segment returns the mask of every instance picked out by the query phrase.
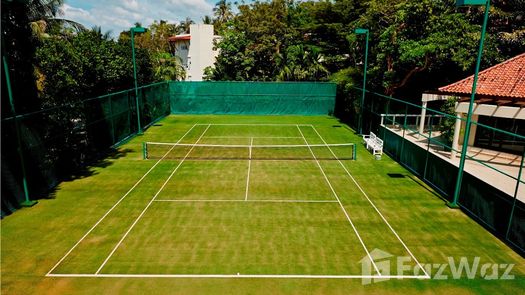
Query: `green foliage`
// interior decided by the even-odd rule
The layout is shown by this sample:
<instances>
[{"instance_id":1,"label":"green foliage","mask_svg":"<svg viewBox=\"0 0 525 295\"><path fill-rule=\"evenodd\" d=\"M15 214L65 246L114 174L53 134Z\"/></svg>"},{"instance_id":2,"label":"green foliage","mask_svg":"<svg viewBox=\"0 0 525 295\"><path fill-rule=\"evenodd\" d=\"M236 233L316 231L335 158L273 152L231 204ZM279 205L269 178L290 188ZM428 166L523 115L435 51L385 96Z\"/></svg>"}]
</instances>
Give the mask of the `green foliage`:
<instances>
[{"instance_id":1,"label":"green foliage","mask_svg":"<svg viewBox=\"0 0 525 295\"><path fill-rule=\"evenodd\" d=\"M400 88L405 87L414 76L424 72L441 71L445 65L451 65L458 69L465 71L471 67L475 60L475 49L479 38L476 33L480 29L469 23L464 14L456 12L452 1L414 0L410 0L402 2L395 6L394 17L392 21L378 37L379 41L376 50L377 54L374 62L376 72L384 72L381 82L386 94L392 95Z\"/></svg>"},{"instance_id":2,"label":"green foliage","mask_svg":"<svg viewBox=\"0 0 525 295\"><path fill-rule=\"evenodd\" d=\"M75 104L84 99L114 91L131 88L133 84L131 53L129 44L118 43L111 39L108 34L102 34L100 29L96 28L91 30L79 33L68 38L53 36L43 39L36 51L36 71L39 76L39 96L42 102L42 106L47 108L61 106L54 111L45 113L46 130L40 133L42 140L48 142L46 153L46 158L56 164L58 175L65 176L78 171L89 161L93 159L99 139L87 137L87 115L96 117L100 109L90 109L84 104ZM138 76L139 83L143 84L152 81L152 72L149 57L144 50L138 50L137 54Z\"/></svg>"},{"instance_id":3,"label":"green foliage","mask_svg":"<svg viewBox=\"0 0 525 295\"><path fill-rule=\"evenodd\" d=\"M52 106L66 101L77 100L118 90L129 88L133 85L131 53L130 45L113 41L108 34L102 34L98 28L89 31L83 32L66 39L57 37L44 39L36 52L38 74L42 76L43 84L40 95L47 106ZM149 58L143 50L137 50L138 73L139 85L152 81L152 73Z\"/></svg>"},{"instance_id":4,"label":"green foliage","mask_svg":"<svg viewBox=\"0 0 525 295\"><path fill-rule=\"evenodd\" d=\"M181 21L179 25L175 28L177 28L177 33L180 34L186 34L190 33L190 26L191 24L195 24L195 22L188 17L185 20Z\"/></svg>"},{"instance_id":5,"label":"green foliage","mask_svg":"<svg viewBox=\"0 0 525 295\"><path fill-rule=\"evenodd\" d=\"M357 112L359 108L359 102L356 90L353 88L359 85L355 85L361 74L357 68L352 67L348 67L337 72L331 75L330 81L337 83L337 96L338 98L336 102L335 115L341 118L346 118L345 121L349 118L357 118Z\"/></svg>"},{"instance_id":6,"label":"green foliage","mask_svg":"<svg viewBox=\"0 0 525 295\"><path fill-rule=\"evenodd\" d=\"M483 13L483 8L456 8L454 0L399 0L385 1L381 0L295 1L273 0L266 2L238 5L239 13L227 21L222 33L224 39L218 46L221 51L213 72L209 77L216 80L280 80L323 79L325 75L303 74L320 65L330 74L351 67L359 70L364 57L364 42L352 32L358 27L369 28L370 35L368 86L390 95L402 95L410 99L419 100L421 92L441 86L464 77L472 72L477 53ZM495 0L493 4L482 63L485 68L525 51L525 7L520 0L504 1ZM302 47L306 51L315 48L319 63L312 64L295 57L297 49ZM215 11L219 11L219 5L224 8L226 1L220 1Z\"/></svg>"},{"instance_id":7,"label":"green foliage","mask_svg":"<svg viewBox=\"0 0 525 295\"><path fill-rule=\"evenodd\" d=\"M174 80L181 80L185 78L186 74L181 61L174 54L174 50L167 38L183 31L189 30L189 25L194 22L188 19L180 25L171 24L163 20L153 22L145 33L135 35L135 44L137 48L142 49L148 54L153 70L153 78L155 81ZM119 42L123 44L130 44L131 40L130 32L127 30L120 33L119 38Z\"/></svg>"},{"instance_id":8,"label":"green foliage","mask_svg":"<svg viewBox=\"0 0 525 295\"><path fill-rule=\"evenodd\" d=\"M492 54L491 64L504 61L508 57L514 56L525 52L525 1L521 0L494 0L490 2L492 6L490 13L489 22L487 29L490 40L494 44L496 52L484 52ZM480 23L483 16L483 9L474 9L469 15L471 21Z\"/></svg>"},{"instance_id":9,"label":"green foliage","mask_svg":"<svg viewBox=\"0 0 525 295\"><path fill-rule=\"evenodd\" d=\"M53 18L56 14L59 5L58 1L2 1L1 8L1 48L2 52L1 105L0 109L2 120L14 115L7 94L7 81L3 66L8 68L13 96L14 108L17 114L36 111L41 108L41 101L38 97L33 65L35 61L35 51L38 44L38 39L34 37L30 24L39 20ZM2 122L1 141L1 174L2 178L1 195L1 216L17 207L18 202L24 198L20 178L23 169L19 157L17 142L17 131L13 120ZM42 169L27 169L27 167L35 167L42 168L39 163L26 154L25 164L28 180L33 182L28 185L41 181ZM38 119L31 123L38 128L43 122ZM26 140L20 141L25 145L31 144L29 135ZM28 134L26 126L20 124L23 134Z\"/></svg>"},{"instance_id":10,"label":"green foliage","mask_svg":"<svg viewBox=\"0 0 525 295\"><path fill-rule=\"evenodd\" d=\"M232 11L232 3L225 0L219 0L213 9L214 17L213 21L210 19L206 19L205 23L209 24L213 23L215 31L220 34L224 32L227 27L228 22L233 19L234 15Z\"/></svg>"},{"instance_id":11,"label":"green foliage","mask_svg":"<svg viewBox=\"0 0 525 295\"><path fill-rule=\"evenodd\" d=\"M215 80L244 80L267 81L284 80L301 81L326 79L329 72L323 64L323 56L321 50L316 46L305 44L306 36L295 25L302 25L304 18L301 8L292 1L276 0L271 2L256 2L250 5L242 4L238 6L239 14L229 22L229 28L223 32L223 40L217 45L220 50L220 54L215 65L211 78Z\"/></svg>"},{"instance_id":12,"label":"green foliage","mask_svg":"<svg viewBox=\"0 0 525 295\"><path fill-rule=\"evenodd\" d=\"M453 142L454 128L456 120L454 117L456 116L455 108L458 98L456 97L451 97L441 106L440 110L444 113L451 115L453 117L446 117L442 119L441 123L438 128L441 133L441 138L447 146L451 146L452 142Z\"/></svg>"},{"instance_id":13,"label":"green foliage","mask_svg":"<svg viewBox=\"0 0 525 295\"><path fill-rule=\"evenodd\" d=\"M251 75L256 65L252 51L247 49L249 42L244 33L240 32L231 32L227 31L223 36L223 40L216 46L220 49L220 53L216 60L213 72L210 76L213 80L222 80L226 81L230 80L237 81L250 80Z\"/></svg>"},{"instance_id":14,"label":"green foliage","mask_svg":"<svg viewBox=\"0 0 525 295\"><path fill-rule=\"evenodd\" d=\"M186 74L184 69L179 58L168 53L162 52L154 55L152 60L153 64L154 78L157 81L182 80L185 78Z\"/></svg>"},{"instance_id":15,"label":"green foliage","mask_svg":"<svg viewBox=\"0 0 525 295\"><path fill-rule=\"evenodd\" d=\"M213 80L213 76L214 68L211 66L206 66L203 72L203 81L211 81Z\"/></svg>"},{"instance_id":16,"label":"green foliage","mask_svg":"<svg viewBox=\"0 0 525 295\"><path fill-rule=\"evenodd\" d=\"M280 70L277 76L277 80L282 81L316 81L326 79L329 71L321 64L322 57L318 48L311 46L304 46L300 44L298 45L293 45L286 48L286 52L283 54L278 53L276 61L277 65Z\"/></svg>"}]
</instances>

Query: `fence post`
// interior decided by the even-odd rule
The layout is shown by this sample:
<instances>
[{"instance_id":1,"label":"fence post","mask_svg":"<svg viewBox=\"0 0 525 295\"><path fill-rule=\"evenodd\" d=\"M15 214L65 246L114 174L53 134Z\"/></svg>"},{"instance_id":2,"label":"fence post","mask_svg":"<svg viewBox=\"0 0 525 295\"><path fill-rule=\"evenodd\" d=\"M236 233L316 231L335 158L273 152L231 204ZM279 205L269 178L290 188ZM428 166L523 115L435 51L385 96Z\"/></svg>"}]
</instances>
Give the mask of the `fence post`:
<instances>
[{"instance_id":1,"label":"fence post","mask_svg":"<svg viewBox=\"0 0 525 295\"><path fill-rule=\"evenodd\" d=\"M111 128L112 144L115 144L116 142L114 126L114 121L112 103L112 96L110 95L108 96L109 106L110 124Z\"/></svg>"},{"instance_id":2,"label":"fence post","mask_svg":"<svg viewBox=\"0 0 525 295\"><path fill-rule=\"evenodd\" d=\"M407 119L408 105L406 105L405 110L405 114L403 124L402 138L403 138L401 147L400 156L400 161L401 161L404 150L405 141L406 129Z\"/></svg>"},{"instance_id":3,"label":"fence post","mask_svg":"<svg viewBox=\"0 0 525 295\"><path fill-rule=\"evenodd\" d=\"M427 169L429 157L430 149L430 142L432 134L432 131L429 127L429 133L427 141L427 150L424 169L423 175L423 179L426 180ZM434 114L432 113L430 116L429 121L430 123L433 119Z\"/></svg>"},{"instance_id":4,"label":"fence post","mask_svg":"<svg viewBox=\"0 0 525 295\"><path fill-rule=\"evenodd\" d=\"M132 117L133 103L131 101L130 97L130 93L128 90L127 95L128 109L127 124L128 125L130 129L129 128L130 133L129 131L130 135L132 130L131 123Z\"/></svg>"},{"instance_id":5,"label":"fence post","mask_svg":"<svg viewBox=\"0 0 525 295\"><path fill-rule=\"evenodd\" d=\"M385 123L385 128L389 127L388 126L388 117L389 111L390 99L388 99L385 107L386 108L385 117L386 125Z\"/></svg>"},{"instance_id":6,"label":"fence post","mask_svg":"<svg viewBox=\"0 0 525 295\"><path fill-rule=\"evenodd\" d=\"M484 42L488 20L490 8L490 0L485 0L485 9L484 18L478 52L475 71L474 73L471 93L470 100L465 127L464 137L460 160L458 170L457 180L456 182L454 194L452 202L446 204L451 208L459 208L458 202L460 196L462 183L462 179L464 174L464 167L467 155L468 149L468 144L472 122L473 108L475 101L475 96L477 88L478 76L479 73Z\"/></svg>"},{"instance_id":7,"label":"fence post","mask_svg":"<svg viewBox=\"0 0 525 295\"><path fill-rule=\"evenodd\" d=\"M516 186L515 190L513 203L510 215L507 229L505 237L508 240L509 235L512 222L513 216L515 209L520 182L523 169L524 160L525 154L525 148L521 158L520 167L517 178Z\"/></svg>"},{"instance_id":8,"label":"fence post","mask_svg":"<svg viewBox=\"0 0 525 295\"><path fill-rule=\"evenodd\" d=\"M17 142L17 150L19 157L22 175L22 185L23 187L25 200L20 204L23 207L30 207L36 204L38 201L30 200L29 195L26 170L22 147L20 127L19 124L14 103L13 95L10 82L9 71L5 54L2 58L6 84L10 106L14 117L15 127Z\"/></svg>"}]
</instances>

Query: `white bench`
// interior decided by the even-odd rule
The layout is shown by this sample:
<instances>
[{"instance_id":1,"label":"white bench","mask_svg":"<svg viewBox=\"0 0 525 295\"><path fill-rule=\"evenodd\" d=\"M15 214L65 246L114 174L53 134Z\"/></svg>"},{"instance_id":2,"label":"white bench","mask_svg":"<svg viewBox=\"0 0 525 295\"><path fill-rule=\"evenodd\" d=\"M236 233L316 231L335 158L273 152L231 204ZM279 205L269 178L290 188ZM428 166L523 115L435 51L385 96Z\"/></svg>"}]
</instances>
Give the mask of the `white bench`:
<instances>
[{"instance_id":1,"label":"white bench","mask_svg":"<svg viewBox=\"0 0 525 295\"><path fill-rule=\"evenodd\" d=\"M363 138L366 145L366 148L372 151L373 155L377 155L381 156L383 152L383 141L372 132L370 132L370 135L363 135Z\"/></svg>"}]
</instances>

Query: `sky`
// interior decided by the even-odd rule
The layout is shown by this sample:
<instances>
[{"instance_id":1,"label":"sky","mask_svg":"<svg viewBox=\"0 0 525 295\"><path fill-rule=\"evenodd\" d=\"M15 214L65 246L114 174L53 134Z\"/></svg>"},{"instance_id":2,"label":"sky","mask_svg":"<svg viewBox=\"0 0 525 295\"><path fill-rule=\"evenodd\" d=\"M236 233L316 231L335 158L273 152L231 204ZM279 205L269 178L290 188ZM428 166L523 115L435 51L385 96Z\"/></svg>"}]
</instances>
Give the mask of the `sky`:
<instances>
[{"instance_id":1,"label":"sky","mask_svg":"<svg viewBox=\"0 0 525 295\"><path fill-rule=\"evenodd\" d=\"M202 23L202 17L206 15L212 16L213 12L212 10L217 0L82 0L66 0L61 9L63 13L59 17L75 21L82 24L89 29L95 26L100 26L103 32L110 31L112 36L117 37L122 30L127 30L137 22L145 26L149 25L155 20L165 20L171 23L176 23L189 17L197 23Z\"/></svg>"}]
</instances>

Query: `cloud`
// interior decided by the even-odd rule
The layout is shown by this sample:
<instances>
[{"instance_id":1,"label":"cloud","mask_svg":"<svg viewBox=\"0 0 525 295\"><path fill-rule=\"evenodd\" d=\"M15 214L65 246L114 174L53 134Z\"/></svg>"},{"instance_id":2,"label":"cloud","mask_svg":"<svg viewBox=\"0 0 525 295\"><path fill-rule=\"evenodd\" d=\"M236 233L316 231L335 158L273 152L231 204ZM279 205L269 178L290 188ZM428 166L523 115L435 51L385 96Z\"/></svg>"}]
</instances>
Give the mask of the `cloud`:
<instances>
[{"instance_id":1,"label":"cloud","mask_svg":"<svg viewBox=\"0 0 525 295\"><path fill-rule=\"evenodd\" d=\"M206 15L211 15L214 4L213 0L116 0L112 1L98 0L89 1L89 7L82 0L72 0L62 6L63 18L72 20L81 23L87 27L100 26L103 31L111 31L113 36L117 37L120 32L128 29L138 22L144 25L149 25L155 20L165 20L171 23L177 23L189 17L197 23L201 22L201 18Z\"/></svg>"}]
</instances>

